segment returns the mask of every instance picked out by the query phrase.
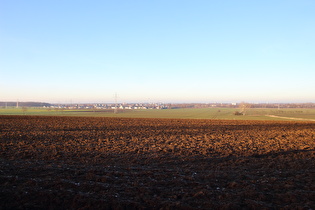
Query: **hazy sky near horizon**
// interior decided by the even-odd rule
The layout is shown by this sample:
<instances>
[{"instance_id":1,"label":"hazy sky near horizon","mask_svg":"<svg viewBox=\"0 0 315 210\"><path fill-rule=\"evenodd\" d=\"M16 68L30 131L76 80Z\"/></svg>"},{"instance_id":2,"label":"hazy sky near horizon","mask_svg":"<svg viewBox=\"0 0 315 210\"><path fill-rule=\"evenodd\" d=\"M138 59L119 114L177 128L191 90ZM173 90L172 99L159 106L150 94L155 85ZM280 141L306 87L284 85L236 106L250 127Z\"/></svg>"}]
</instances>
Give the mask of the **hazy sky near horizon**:
<instances>
[{"instance_id":1,"label":"hazy sky near horizon","mask_svg":"<svg viewBox=\"0 0 315 210\"><path fill-rule=\"evenodd\" d=\"M238 102L242 101L255 102L315 102L315 0L225 0L221 1L207 0L149 0L91 1L73 0L65 1L57 0L51 1L27 0L0 0L0 101L87 102L113 102L117 92L119 102Z\"/></svg>"}]
</instances>

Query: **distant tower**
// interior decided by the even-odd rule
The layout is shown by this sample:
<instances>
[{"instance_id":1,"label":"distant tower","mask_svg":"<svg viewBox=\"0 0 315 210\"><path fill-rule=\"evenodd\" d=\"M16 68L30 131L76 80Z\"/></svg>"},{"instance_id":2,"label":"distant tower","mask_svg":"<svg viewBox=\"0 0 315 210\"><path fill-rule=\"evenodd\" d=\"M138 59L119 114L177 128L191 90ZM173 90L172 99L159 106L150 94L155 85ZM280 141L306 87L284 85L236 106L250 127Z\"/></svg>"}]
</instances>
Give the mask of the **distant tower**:
<instances>
[{"instance_id":1,"label":"distant tower","mask_svg":"<svg viewBox=\"0 0 315 210\"><path fill-rule=\"evenodd\" d=\"M19 108L19 101L17 99L16 108Z\"/></svg>"}]
</instances>

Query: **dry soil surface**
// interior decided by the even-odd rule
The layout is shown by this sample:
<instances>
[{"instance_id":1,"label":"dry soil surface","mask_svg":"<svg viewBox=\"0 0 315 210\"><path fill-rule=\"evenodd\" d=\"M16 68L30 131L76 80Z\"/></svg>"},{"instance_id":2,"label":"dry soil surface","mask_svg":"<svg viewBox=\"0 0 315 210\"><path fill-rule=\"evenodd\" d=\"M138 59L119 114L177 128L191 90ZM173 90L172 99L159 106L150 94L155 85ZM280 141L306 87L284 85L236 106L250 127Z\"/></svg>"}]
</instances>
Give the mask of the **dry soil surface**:
<instances>
[{"instance_id":1,"label":"dry soil surface","mask_svg":"<svg viewBox=\"0 0 315 210\"><path fill-rule=\"evenodd\" d=\"M0 116L0 191L1 209L208 209L315 209L315 123L311 122L241 121L205 120L147 119L61 117L17 116Z\"/></svg>"}]
</instances>

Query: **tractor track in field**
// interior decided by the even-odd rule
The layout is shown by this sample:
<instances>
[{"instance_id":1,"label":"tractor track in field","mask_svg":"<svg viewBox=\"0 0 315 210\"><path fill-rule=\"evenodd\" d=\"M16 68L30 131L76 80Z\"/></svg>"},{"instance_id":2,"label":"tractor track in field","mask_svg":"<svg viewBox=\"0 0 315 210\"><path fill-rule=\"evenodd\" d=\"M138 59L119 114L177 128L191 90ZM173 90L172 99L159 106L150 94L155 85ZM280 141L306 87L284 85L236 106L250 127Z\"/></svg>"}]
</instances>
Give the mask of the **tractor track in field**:
<instances>
[{"instance_id":1,"label":"tractor track in field","mask_svg":"<svg viewBox=\"0 0 315 210\"><path fill-rule=\"evenodd\" d=\"M288 119L292 120L307 121L315 121L315 119L300 118L286 117L279 116L273 115L266 115L264 116L275 118Z\"/></svg>"}]
</instances>

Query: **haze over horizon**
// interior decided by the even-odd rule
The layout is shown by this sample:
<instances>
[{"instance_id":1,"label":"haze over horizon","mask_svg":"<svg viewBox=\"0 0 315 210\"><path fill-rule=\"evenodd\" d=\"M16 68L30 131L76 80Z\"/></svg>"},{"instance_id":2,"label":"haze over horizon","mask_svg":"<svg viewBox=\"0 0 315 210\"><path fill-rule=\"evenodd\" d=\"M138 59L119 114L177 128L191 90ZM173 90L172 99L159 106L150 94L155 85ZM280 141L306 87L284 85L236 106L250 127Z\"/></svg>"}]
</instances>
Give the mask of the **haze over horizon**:
<instances>
[{"instance_id":1,"label":"haze over horizon","mask_svg":"<svg viewBox=\"0 0 315 210\"><path fill-rule=\"evenodd\" d=\"M151 1L55 1L8 1L0 0L0 101L36 101L54 103L83 103L87 102L100 103L112 103L117 92L119 102L201 102L205 103L216 102L315 102L315 20L315 1L307 0L252 1L248 0L236 1L184 1L173 0Z\"/></svg>"}]
</instances>

